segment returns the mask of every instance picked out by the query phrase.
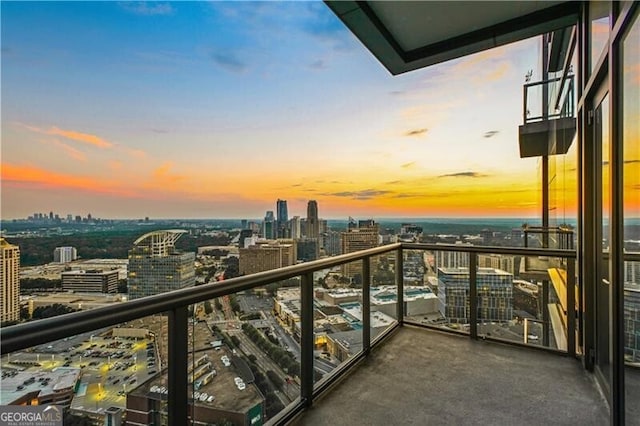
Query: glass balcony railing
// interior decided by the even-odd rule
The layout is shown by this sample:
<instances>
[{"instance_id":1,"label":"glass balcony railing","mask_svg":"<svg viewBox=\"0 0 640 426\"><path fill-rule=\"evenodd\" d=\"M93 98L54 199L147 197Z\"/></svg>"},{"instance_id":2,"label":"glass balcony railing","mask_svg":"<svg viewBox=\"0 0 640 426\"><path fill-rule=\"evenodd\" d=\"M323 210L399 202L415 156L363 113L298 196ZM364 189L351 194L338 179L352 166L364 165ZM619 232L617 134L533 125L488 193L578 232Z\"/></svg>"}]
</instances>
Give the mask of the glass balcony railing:
<instances>
[{"instance_id":1,"label":"glass balcony railing","mask_svg":"<svg viewBox=\"0 0 640 426\"><path fill-rule=\"evenodd\" d=\"M3 374L2 405L54 403L66 407L67 411L103 422L109 416L126 417L127 424L281 424L294 417L402 323L416 324L480 338L543 348L576 355L576 319L575 251L559 250L399 243L143 298L114 305L11 326L0 330ZM525 275L522 258L548 260L549 269L535 276Z\"/></svg>"}]
</instances>

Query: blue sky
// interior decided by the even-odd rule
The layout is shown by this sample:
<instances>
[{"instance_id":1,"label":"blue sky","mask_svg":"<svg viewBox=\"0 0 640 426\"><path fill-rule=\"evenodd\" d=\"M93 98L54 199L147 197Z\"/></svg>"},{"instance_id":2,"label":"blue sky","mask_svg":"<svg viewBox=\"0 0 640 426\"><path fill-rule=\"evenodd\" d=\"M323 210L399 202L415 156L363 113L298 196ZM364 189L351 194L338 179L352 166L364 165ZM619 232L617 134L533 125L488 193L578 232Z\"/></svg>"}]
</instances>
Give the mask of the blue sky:
<instances>
[{"instance_id":1,"label":"blue sky","mask_svg":"<svg viewBox=\"0 0 640 426\"><path fill-rule=\"evenodd\" d=\"M275 208L276 198L288 199L290 215L305 215L307 199L318 199L321 216L531 216L537 211L536 162L518 159L517 126L522 122L522 86L526 72L537 67L538 40L529 40L395 77L389 74L322 2L2 2L2 218L24 217L40 210L107 217L258 217Z\"/></svg>"}]
</instances>

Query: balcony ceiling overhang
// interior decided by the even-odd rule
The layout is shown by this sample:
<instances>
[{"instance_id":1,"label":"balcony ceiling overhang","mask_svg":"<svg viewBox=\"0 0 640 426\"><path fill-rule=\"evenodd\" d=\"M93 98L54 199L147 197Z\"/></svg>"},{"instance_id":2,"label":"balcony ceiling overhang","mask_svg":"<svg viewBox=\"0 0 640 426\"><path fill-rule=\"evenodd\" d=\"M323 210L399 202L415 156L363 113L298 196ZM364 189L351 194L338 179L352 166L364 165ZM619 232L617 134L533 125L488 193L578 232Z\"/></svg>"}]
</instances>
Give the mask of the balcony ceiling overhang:
<instances>
[{"instance_id":1,"label":"balcony ceiling overhang","mask_svg":"<svg viewBox=\"0 0 640 426\"><path fill-rule=\"evenodd\" d=\"M577 21L580 5L578 1L341 1L327 0L326 3L351 31L392 74L396 75L552 31L572 25Z\"/></svg>"}]
</instances>

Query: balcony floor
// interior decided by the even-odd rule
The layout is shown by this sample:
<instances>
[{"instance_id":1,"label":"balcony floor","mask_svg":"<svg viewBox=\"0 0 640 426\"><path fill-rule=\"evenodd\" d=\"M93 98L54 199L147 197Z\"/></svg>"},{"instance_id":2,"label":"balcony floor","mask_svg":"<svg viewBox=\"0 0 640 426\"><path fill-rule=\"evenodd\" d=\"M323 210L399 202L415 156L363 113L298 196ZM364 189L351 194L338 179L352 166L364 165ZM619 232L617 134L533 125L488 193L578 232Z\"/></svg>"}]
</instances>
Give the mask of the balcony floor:
<instances>
[{"instance_id":1,"label":"balcony floor","mask_svg":"<svg viewBox=\"0 0 640 426\"><path fill-rule=\"evenodd\" d=\"M584 371L579 361L545 352L491 342L475 341L465 337L405 326L372 352L365 361L292 423L296 425L415 425L439 424L456 425L474 424L490 425L539 425L543 424L564 425L603 425L609 422L607 405L592 376Z\"/></svg>"}]
</instances>

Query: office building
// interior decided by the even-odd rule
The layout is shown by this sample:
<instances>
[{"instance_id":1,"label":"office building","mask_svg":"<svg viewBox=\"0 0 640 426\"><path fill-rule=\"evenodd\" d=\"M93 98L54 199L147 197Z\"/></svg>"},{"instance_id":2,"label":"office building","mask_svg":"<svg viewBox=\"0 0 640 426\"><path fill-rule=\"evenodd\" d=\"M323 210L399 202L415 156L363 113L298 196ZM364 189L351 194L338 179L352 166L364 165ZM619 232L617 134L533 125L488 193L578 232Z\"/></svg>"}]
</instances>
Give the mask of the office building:
<instances>
[{"instance_id":1,"label":"office building","mask_svg":"<svg viewBox=\"0 0 640 426\"><path fill-rule=\"evenodd\" d=\"M147 233L136 240L133 247L129 252L128 277L128 292L130 300L167 292L173 290L193 286L195 282L195 253L178 251L175 247L175 243L181 235L187 232L182 230L167 230Z\"/></svg>"},{"instance_id":2,"label":"office building","mask_svg":"<svg viewBox=\"0 0 640 426\"><path fill-rule=\"evenodd\" d=\"M4 238L0 238L0 250L2 267L0 279L2 284L1 289L2 293L1 296L2 304L1 319L0 323L18 321L20 318L20 308L19 304L20 288L19 274L20 266L20 252L19 247L8 243Z\"/></svg>"},{"instance_id":3,"label":"office building","mask_svg":"<svg viewBox=\"0 0 640 426\"><path fill-rule=\"evenodd\" d=\"M62 285L63 291L72 291L82 293L118 293L118 270L105 271L99 270L74 270L61 273Z\"/></svg>"},{"instance_id":4,"label":"office building","mask_svg":"<svg viewBox=\"0 0 640 426\"><path fill-rule=\"evenodd\" d=\"M320 232L320 228L318 212L318 204L316 200L309 200L307 206L306 232L306 236L310 238L319 238Z\"/></svg>"},{"instance_id":5,"label":"office building","mask_svg":"<svg viewBox=\"0 0 640 426\"><path fill-rule=\"evenodd\" d=\"M302 222L300 216L295 216L289 221L288 228L290 231L290 238L295 239L299 239L303 237L301 224Z\"/></svg>"},{"instance_id":6,"label":"office building","mask_svg":"<svg viewBox=\"0 0 640 426\"><path fill-rule=\"evenodd\" d=\"M255 244L239 250L239 274L245 275L279 268L292 265L296 263L296 246L294 240L261 240Z\"/></svg>"},{"instance_id":7,"label":"office building","mask_svg":"<svg viewBox=\"0 0 640 426\"><path fill-rule=\"evenodd\" d=\"M73 261L77 259L77 251L75 247L56 247L54 250L53 257L55 263L67 263Z\"/></svg>"},{"instance_id":8,"label":"office building","mask_svg":"<svg viewBox=\"0 0 640 426\"><path fill-rule=\"evenodd\" d=\"M452 251L436 251L434 254L436 268L452 268L469 267L469 256L466 252ZM460 247L467 246L473 246L469 243L463 243L460 241L456 241L455 245Z\"/></svg>"},{"instance_id":9,"label":"office building","mask_svg":"<svg viewBox=\"0 0 640 426\"><path fill-rule=\"evenodd\" d=\"M273 239L277 237L276 233L277 227L275 217L273 211L267 211L262 225L262 237L266 239Z\"/></svg>"},{"instance_id":10,"label":"office building","mask_svg":"<svg viewBox=\"0 0 640 426\"><path fill-rule=\"evenodd\" d=\"M507 272L490 268L478 268L476 282L478 298L477 307L478 321L492 321L501 322L513 320L513 275ZM459 267L457 268L438 268L437 274L438 280L438 295L441 314L451 323L468 323L470 318L469 283L469 267Z\"/></svg>"},{"instance_id":11,"label":"office building","mask_svg":"<svg viewBox=\"0 0 640 426\"><path fill-rule=\"evenodd\" d=\"M254 235L253 231L249 229L242 229L239 234L238 240L238 244L240 248L244 248L248 246L248 244L246 244L251 242Z\"/></svg>"},{"instance_id":12,"label":"office building","mask_svg":"<svg viewBox=\"0 0 640 426\"><path fill-rule=\"evenodd\" d=\"M278 199L276 205L276 213L277 215L276 219L277 223L277 238L289 238L288 221L288 214L287 201L285 200Z\"/></svg>"},{"instance_id":13,"label":"office building","mask_svg":"<svg viewBox=\"0 0 640 426\"><path fill-rule=\"evenodd\" d=\"M515 256L500 255L494 254L490 254L486 255L478 255L478 266L483 267L503 270L515 275L516 270L515 266L516 262ZM463 266L469 266L467 265L460 265Z\"/></svg>"},{"instance_id":14,"label":"office building","mask_svg":"<svg viewBox=\"0 0 640 426\"><path fill-rule=\"evenodd\" d=\"M303 238L296 241L297 245L297 259L301 261L310 261L315 260L319 258L319 242L317 238Z\"/></svg>"},{"instance_id":15,"label":"office building","mask_svg":"<svg viewBox=\"0 0 640 426\"><path fill-rule=\"evenodd\" d=\"M380 239L379 232L379 225L372 220L360 221L357 225L349 226L347 232L341 232L341 253L345 254L377 247ZM342 274L347 277L354 278L358 276L362 277L362 261L357 261L341 266ZM376 265L372 261L371 269L375 270ZM350 224L355 223L350 220Z\"/></svg>"}]
</instances>

